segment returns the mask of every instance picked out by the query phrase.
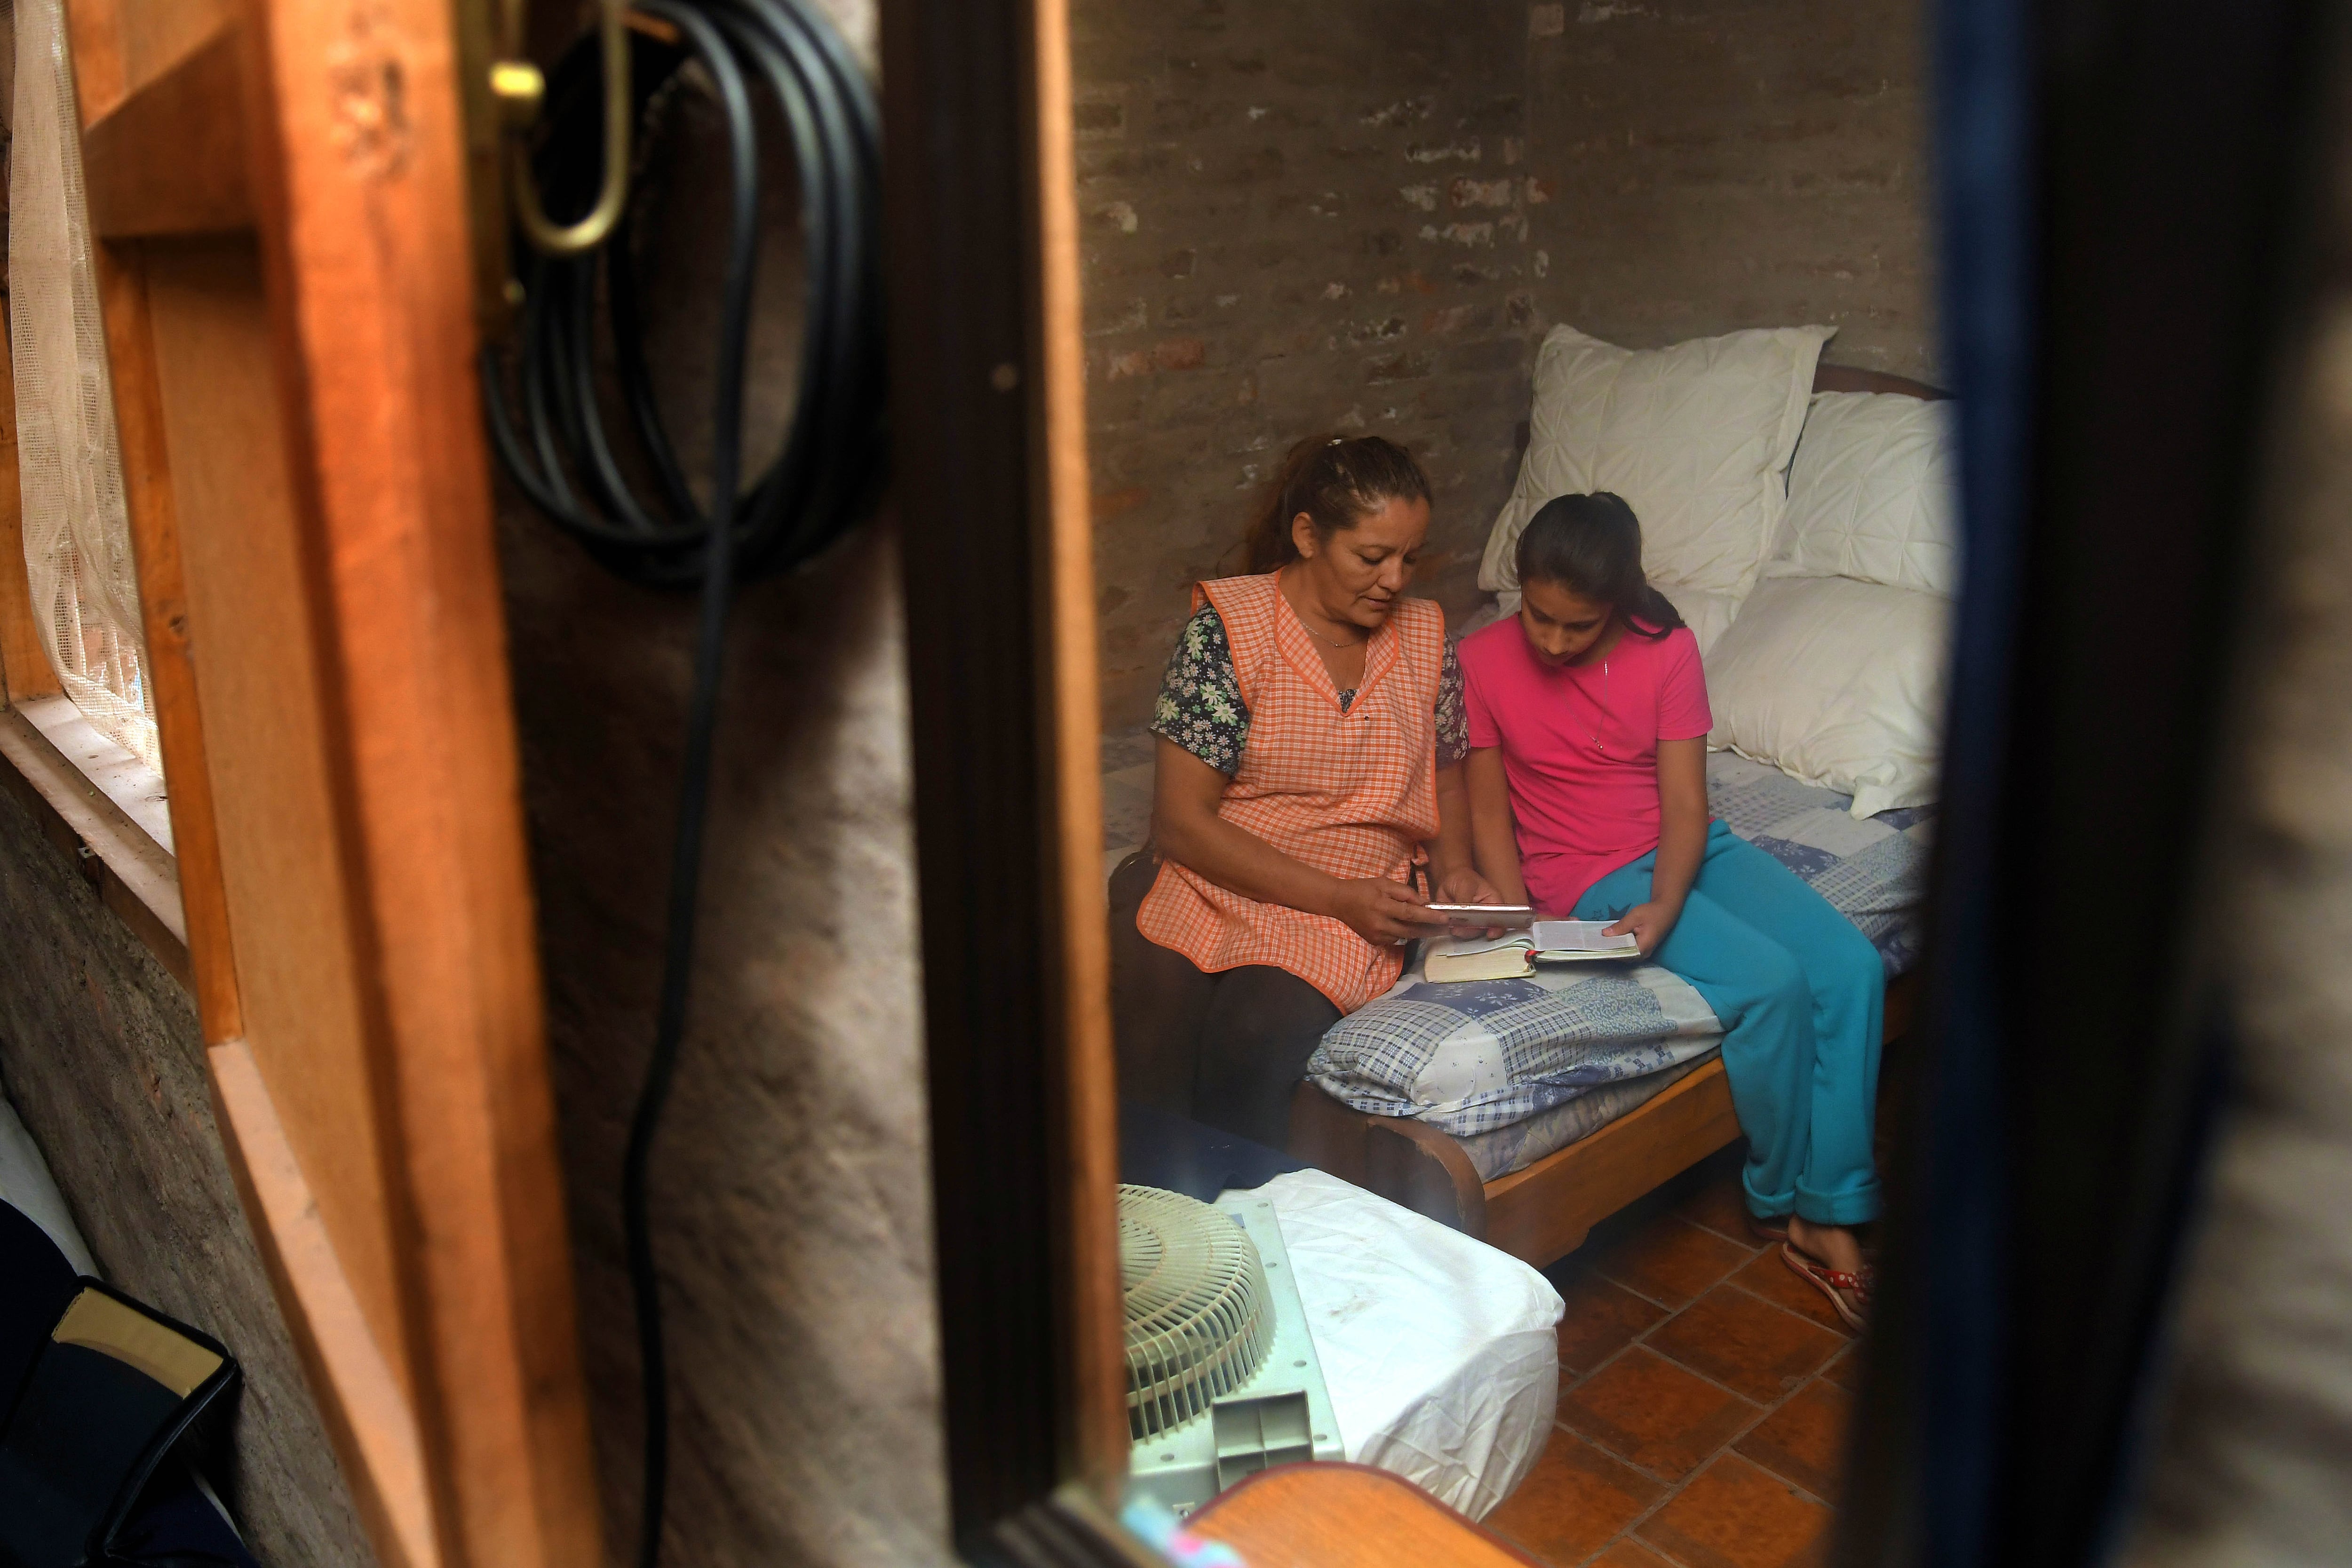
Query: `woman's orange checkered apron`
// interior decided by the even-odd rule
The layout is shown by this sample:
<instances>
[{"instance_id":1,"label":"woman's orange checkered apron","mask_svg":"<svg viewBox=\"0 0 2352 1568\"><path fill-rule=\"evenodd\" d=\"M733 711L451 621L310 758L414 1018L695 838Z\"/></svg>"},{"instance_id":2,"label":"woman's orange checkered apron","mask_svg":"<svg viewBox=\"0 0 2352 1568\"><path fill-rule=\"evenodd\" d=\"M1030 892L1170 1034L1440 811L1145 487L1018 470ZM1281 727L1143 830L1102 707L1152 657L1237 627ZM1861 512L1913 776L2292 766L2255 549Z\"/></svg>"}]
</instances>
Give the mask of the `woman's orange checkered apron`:
<instances>
[{"instance_id":1,"label":"woman's orange checkered apron","mask_svg":"<svg viewBox=\"0 0 2352 1568\"><path fill-rule=\"evenodd\" d=\"M1434 714L1444 660L1444 614L1428 600L1402 600L1368 645L1364 677L1346 711L1308 633L1279 593L1276 574L1220 580L1195 585L1194 610L1206 599L1223 619L1250 725L1239 768L1225 788L1218 815L1293 858L1339 879L1404 879L1438 827L1434 777ZM1339 920L1245 898L1169 860L1139 909L1138 928L1146 938L1185 955L1204 973L1259 963L1278 967L1312 984L1345 1014L1360 1007L1393 984L1402 966L1399 950L1372 943Z\"/></svg>"}]
</instances>

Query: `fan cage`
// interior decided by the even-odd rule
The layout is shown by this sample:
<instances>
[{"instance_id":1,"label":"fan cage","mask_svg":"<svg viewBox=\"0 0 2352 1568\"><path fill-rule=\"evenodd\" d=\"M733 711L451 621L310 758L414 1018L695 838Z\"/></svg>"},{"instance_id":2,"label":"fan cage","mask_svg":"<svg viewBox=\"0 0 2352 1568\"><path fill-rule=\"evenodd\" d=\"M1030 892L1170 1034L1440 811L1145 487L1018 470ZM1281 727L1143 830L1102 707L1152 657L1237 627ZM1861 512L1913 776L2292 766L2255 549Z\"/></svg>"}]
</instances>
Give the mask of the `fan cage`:
<instances>
[{"instance_id":1,"label":"fan cage","mask_svg":"<svg viewBox=\"0 0 2352 1568\"><path fill-rule=\"evenodd\" d=\"M1123 1184L1118 1198L1130 1436L1137 1442L1171 1431L1209 1412L1213 1403L1247 1384L1267 1359L1276 1327L1263 1264L1255 1245L1234 1218L1207 1204L1158 1189Z\"/></svg>"}]
</instances>

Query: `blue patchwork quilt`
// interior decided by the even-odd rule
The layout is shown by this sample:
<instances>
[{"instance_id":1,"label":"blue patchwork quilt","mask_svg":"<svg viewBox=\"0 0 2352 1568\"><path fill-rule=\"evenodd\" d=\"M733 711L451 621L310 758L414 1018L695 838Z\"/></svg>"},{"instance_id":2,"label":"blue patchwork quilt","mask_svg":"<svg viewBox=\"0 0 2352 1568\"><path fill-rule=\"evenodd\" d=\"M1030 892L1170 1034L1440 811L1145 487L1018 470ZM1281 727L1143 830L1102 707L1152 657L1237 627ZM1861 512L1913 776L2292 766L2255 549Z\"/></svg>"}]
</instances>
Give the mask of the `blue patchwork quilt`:
<instances>
[{"instance_id":1,"label":"blue patchwork quilt","mask_svg":"<svg viewBox=\"0 0 2352 1568\"><path fill-rule=\"evenodd\" d=\"M1694 987L1654 965L1552 965L1530 979L1433 984L1412 968L1389 993L1334 1025L1308 1062L1307 1077L1345 1104L1375 1114L1415 1117L1463 1140L1495 1132L1602 1089L1681 1068L1717 1049L1722 1026ZM1858 820L1850 815L1851 799L1727 752L1709 754L1710 809L1738 834L1788 865L1872 939L1893 978L1916 963L1933 808L1907 808ZM1568 1140L1538 1150L1513 1147L1514 1169ZM1591 1130L1576 1119L1550 1118L1578 1137Z\"/></svg>"}]
</instances>

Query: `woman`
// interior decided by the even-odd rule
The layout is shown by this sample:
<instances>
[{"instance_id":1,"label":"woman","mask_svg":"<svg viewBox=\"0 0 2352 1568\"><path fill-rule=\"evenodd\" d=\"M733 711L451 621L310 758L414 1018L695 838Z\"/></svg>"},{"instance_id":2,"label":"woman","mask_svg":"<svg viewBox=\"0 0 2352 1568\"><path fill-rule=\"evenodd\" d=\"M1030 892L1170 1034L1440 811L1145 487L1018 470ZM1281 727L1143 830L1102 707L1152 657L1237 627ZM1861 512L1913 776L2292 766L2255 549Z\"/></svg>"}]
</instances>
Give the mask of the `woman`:
<instances>
[{"instance_id":1,"label":"woman","mask_svg":"<svg viewBox=\"0 0 2352 1568\"><path fill-rule=\"evenodd\" d=\"M1444 902L1493 902L1493 889L1473 868L1460 761L1465 750L1459 679L1436 605L1402 597L1430 526L1429 484L1413 458L1388 439L1324 435L1292 448L1248 537L1250 575L1203 583L1168 668L1151 729L1158 736L1151 844L1113 876L1115 996L1122 1095L1278 1148L1286 1144L1289 1101L1315 1045L1333 1022L1389 989L1401 971L1402 944L1444 924L1412 884L1417 872Z\"/></svg>"},{"instance_id":2,"label":"woman","mask_svg":"<svg viewBox=\"0 0 2352 1568\"><path fill-rule=\"evenodd\" d=\"M1467 771L1478 867L1509 900L1582 919L1603 919L1699 992L1727 1028L1721 1047L1736 1111L1751 1145L1742 1182L1760 1231L1783 1239L1782 1258L1859 1331L1866 1316L1871 1279L1852 1226L1877 1216L1882 1200L1871 1147L1884 992L1884 967L1869 940L1800 878L1708 816L1704 758L1711 720L1696 643L1673 608L1643 578L1640 524L1624 500L1608 492L1554 499L1531 519L1517 545L1521 612L1462 644L1470 745Z\"/></svg>"}]
</instances>

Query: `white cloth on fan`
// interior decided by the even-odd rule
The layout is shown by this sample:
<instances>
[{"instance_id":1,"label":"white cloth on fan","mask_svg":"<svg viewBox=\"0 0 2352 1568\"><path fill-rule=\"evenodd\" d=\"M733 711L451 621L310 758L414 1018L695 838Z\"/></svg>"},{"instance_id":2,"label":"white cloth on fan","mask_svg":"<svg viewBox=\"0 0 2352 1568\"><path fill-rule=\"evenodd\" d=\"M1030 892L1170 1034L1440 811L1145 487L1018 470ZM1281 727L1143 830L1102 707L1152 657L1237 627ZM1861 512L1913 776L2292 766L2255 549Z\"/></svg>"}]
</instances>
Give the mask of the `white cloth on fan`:
<instances>
[{"instance_id":1,"label":"white cloth on fan","mask_svg":"<svg viewBox=\"0 0 2352 1568\"><path fill-rule=\"evenodd\" d=\"M0 1198L26 1215L50 1237L80 1276L96 1278L100 1272L36 1143L5 1097L0 1095Z\"/></svg>"},{"instance_id":2,"label":"white cloth on fan","mask_svg":"<svg viewBox=\"0 0 2352 1568\"><path fill-rule=\"evenodd\" d=\"M1557 1326L1563 1300L1539 1273L1513 1257L1320 1171L1307 1169L1277 1176L1255 1192L1274 1205L1348 1459L1399 1474L1473 1520L1486 1516L1515 1489L1540 1457L1554 1423L1558 1387Z\"/></svg>"}]
</instances>

